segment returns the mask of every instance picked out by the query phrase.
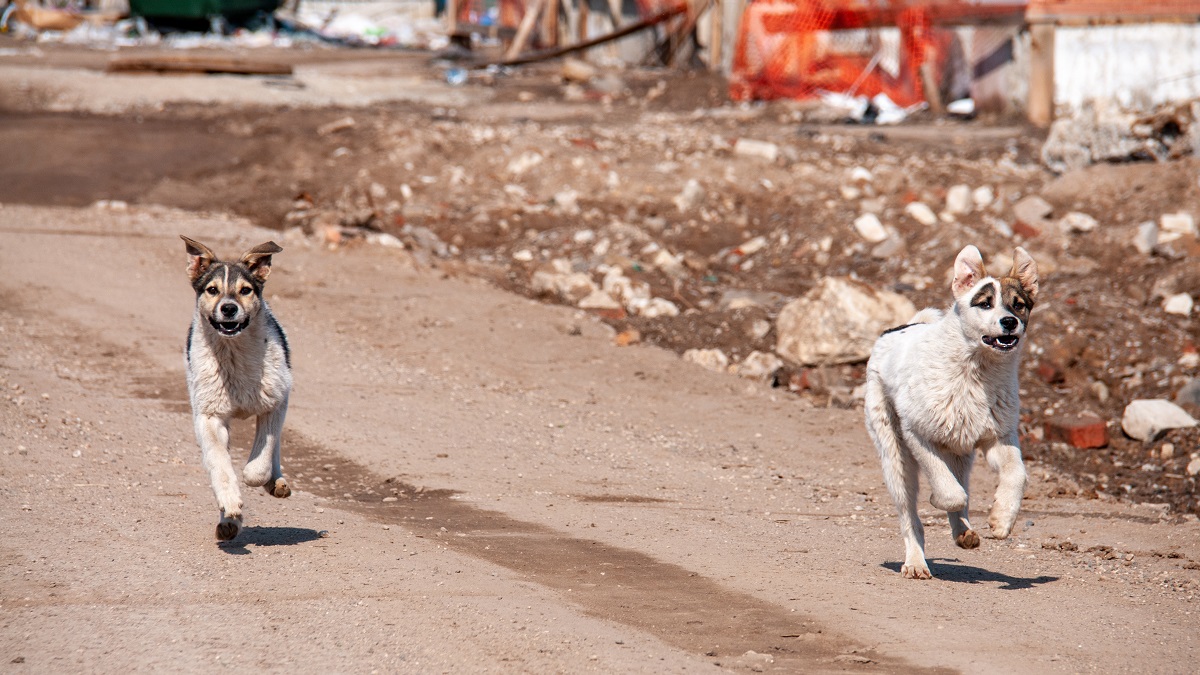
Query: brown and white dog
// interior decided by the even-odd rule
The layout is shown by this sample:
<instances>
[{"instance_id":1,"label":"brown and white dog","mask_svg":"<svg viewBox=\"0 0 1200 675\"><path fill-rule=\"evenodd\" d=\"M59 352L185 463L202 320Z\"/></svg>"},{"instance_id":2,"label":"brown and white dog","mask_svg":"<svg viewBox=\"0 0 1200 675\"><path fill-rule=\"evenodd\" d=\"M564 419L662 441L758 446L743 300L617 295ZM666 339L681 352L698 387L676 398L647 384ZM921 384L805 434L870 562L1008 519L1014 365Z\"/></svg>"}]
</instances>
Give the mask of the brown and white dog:
<instances>
[{"instance_id":1,"label":"brown and white dog","mask_svg":"<svg viewBox=\"0 0 1200 675\"><path fill-rule=\"evenodd\" d=\"M242 502L236 473L229 452L229 422L235 418L256 417L257 427L253 446L241 478L249 486L262 486L274 497L285 498L292 494L281 467L281 435L292 385L289 346L284 332L263 298L263 286L271 270L271 256L283 249L271 241L247 250L237 262L221 261L208 247L181 234L189 256L188 275L196 294L195 314L187 337L186 358L187 383L197 439L221 514L215 536L220 540L232 540L242 528Z\"/></svg>"},{"instance_id":2,"label":"brown and white dog","mask_svg":"<svg viewBox=\"0 0 1200 675\"><path fill-rule=\"evenodd\" d=\"M906 554L901 570L905 577L925 580L932 576L924 555L924 531L917 512L918 478L924 474L931 490L930 504L947 513L952 536L959 548L979 547L981 540L968 521L969 476L977 449L982 452L1000 477L989 519L991 535L1002 540L1010 534L1017 517L1027 479L1018 444L1019 399L1018 364L1029 319L1039 288L1037 264L1023 248L1016 247L1011 270L1000 279L987 274L978 248L968 245L957 255L951 289L955 301L948 310L924 309L909 324L885 332L874 345L867 368L865 407L867 427L881 459L885 481L897 507Z\"/></svg>"}]
</instances>

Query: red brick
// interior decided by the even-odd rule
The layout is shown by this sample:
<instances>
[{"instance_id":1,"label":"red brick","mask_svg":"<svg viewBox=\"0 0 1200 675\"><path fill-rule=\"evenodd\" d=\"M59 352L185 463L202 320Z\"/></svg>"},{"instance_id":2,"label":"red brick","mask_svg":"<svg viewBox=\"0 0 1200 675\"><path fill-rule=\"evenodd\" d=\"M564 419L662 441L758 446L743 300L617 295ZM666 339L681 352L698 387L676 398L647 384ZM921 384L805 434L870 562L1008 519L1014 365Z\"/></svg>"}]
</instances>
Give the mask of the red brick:
<instances>
[{"instance_id":1,"label":"red brick","mask_svg":"<svg viewBox=\"0 0 1200 675\"><path fill-rule=\"evenodd\" d=\"M1045 440L1063 442L1080 449L1095 448L1102 448L1108 445L1107 426L1105 421L1094 416L1087 415L1083 416L1060 416L1047 420L1044 425Z\"/></svg>"},{"instance_id":2,"label":"red brick","mask_svg":"<svg viewBox=\"0 0 1200 675\"><path fill-rule=\"evenodd\" d=\"M1037 238L1042 232L1037 227L1018 219L1013 223L1012 227L1013 233L1027 239Z\"/></svg>"},{"instance_id":3,"label":"red brick","mask_svg":"<svg viewBox=\"0 0 1200 675\"><path fill-rule=\"evenodd\" d=\"M1048 360L1040 360L1037 364L1036 369L1037 375L1045 382L1052 385L1060 383L1065 380L1065 371L1057 364Z\"/></svg>"}]
</instances>

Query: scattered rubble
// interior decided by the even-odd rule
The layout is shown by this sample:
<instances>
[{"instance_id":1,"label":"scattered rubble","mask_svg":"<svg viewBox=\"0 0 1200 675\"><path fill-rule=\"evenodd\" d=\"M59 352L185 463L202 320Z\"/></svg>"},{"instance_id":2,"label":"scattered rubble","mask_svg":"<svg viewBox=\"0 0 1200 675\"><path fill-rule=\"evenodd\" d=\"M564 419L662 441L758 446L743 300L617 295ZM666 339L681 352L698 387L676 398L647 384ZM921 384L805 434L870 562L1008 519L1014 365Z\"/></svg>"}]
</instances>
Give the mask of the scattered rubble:
<instances>
[{"instance_id":1,"label":"scattered rubble","mask_svg":"<svg viewBox=\"0 0 1200 675\"><path fill-rule=\"evenodd\" d=\"M1163 433L1169 430L1196 426L1198 421L1177 405L1165 400L1138 399L1133 401L1126 407L1121 421L1122 429L1132 438L1145 442L1157 440Z\"/></svg>"}]
</instances>

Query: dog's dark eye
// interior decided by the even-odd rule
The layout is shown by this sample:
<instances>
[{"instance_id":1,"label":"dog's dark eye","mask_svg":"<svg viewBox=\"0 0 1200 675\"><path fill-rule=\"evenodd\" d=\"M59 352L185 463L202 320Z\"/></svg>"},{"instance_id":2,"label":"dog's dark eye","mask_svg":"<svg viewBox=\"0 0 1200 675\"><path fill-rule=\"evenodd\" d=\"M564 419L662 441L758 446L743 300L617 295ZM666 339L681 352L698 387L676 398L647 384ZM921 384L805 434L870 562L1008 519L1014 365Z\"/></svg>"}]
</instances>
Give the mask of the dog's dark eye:
<instances>
[{"instance_id":1,"label":"dog's dark eye","mask_svg":"<svg viewBox=\"0 0 1200 675\"><path fill-rule=\"evenodd\" d=\"M211 296L216 296L219 292L216 286L211 286L206 288L206 293Z\"/></svg>"},{"instance_id":2,"label":"dog's dark eye","mask_svg":"<svg viewBox=\"0 0 1200 675\"><path fill-rule=\"evenodd\" d=\"M1026 306L1025 303L1018 299L1015 299L1012 304L1013 309L1017 311L1021 311L1025 309Z\"/></svg>"},{"instance_id":3,"label":"dog's dark eye","mask_svg":"<svg viewBox=\"0 0 1200 675\"><path fill-rule=\"evenodd\" d=\"M243 296L247 296L251 294L252 292L252 288L247 286L240 289L239 293Z\"/></svg>"},{"instance_id":4,"label":"dog's dark eye","mask_svg":"<svg viewBox=\"0 0 1200 675\"><path fill-rule=\"evenodd\" d=\"M992 309L992 301L989 299L980 301L977 305L980 309L988 310Z\"/></svg>"}]
</instances>

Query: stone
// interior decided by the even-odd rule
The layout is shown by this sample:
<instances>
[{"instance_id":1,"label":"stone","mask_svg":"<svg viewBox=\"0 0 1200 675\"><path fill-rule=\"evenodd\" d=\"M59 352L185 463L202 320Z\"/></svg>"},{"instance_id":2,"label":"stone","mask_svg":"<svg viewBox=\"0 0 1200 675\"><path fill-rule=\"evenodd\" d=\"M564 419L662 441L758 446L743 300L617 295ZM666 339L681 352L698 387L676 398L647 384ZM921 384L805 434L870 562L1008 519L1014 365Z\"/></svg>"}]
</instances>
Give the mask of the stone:
<instances>
[{"instance_id":1,"label":"stone","mask_svg":"<svg viewBox=\"0 0 1200 675\"><path fill-rule=\"evenodd\" d=\"M1159 235L1159 231L1158 224L1153 221L1148 221L1140 224L1134 237L1132 243L1136 250L1140 253L1147 255L1151 254L1158 243Z\"/></svg>"},{"instance_id":2,"label":"stone","mask_svg":"<svg viewBox=\"0 0 1200 675\"><path fill-rule=\"evenodd\" d=\"M658 318L679 316L680 310L676 304L663 298L656 298L645 300L637 301L629 303L629 308L638 315L647 318Z\"/></svg>"},{"instance_id":3,"label":"stone","mask_svg":"<svg viewBox=\"0 0 1200 675\"><path fill-rule=\"evenodd\" d=\"M1092 415L1082 415L1080 416L1059 416L1046 420L1044 424L1044 437L1046 441L1067 443L1075 448L1081 449L1102 448L1107 446L1108 442L1107 425L1105 421Z\"/></svg>"},{"instance_id":4,"label":"stone","mask_svg":"<svg viewBox=\"0 0 1200 675\"><path fill-rule=\"evenodd\" d=\"M525 152L510 162L507 166L507 172L515 176L520 176L526 173L531 169L543 162L543 156L535 152Z\"/></svg>"},{"instance_id":5,"label":"stone","mask_svg":"<svg viewBox=\"0 0 1200 675\"><path fill-rule=\"evenodd\" d=\"M869 183L873 181L873 176L871 171L861 166L855 166L850 170L849 178L851 182L860 183Z\"/></svg>"},{"instance_id":6,"label":"stone","mask_svg":"<svg viewBox=\"0 0 1200 675\"><path fill-rule=\"evenodd\" d=\"M779 148L775 143L743 138L739 138L734 145L734 153L741 156L754 157L763 159L769 162L775 162L779 154Z\"/></svg>"},{"instance_id":7,"label":"stone","mask_svg":"<svg viewBox=\"0 0 1200 675\"><path fill-rule=\"evenodd\" d=\"M905 243L899 236L890 236L872 248L870 253L873 258L884 260L891 258L902 252L905 248Z\"/></svg>"},{"instance_id":8,"label":"stone","mask_svg":"<svg viewBox=\"0 0 1200 675\"><path fill-rule=\"evenodd\" d=\"M1126 406L1121 422L1123 431L1132 438L1146 442L1154 441L1167 431L1173 429L1197 426L1197 421L1176 404L1162 399L1137 399Z\"/></svg>"},{"instance_id":9,"label":"stone","mask_svg":"<svg viewBox=\"0 0 1200 675\"><path fill-rule=\"evenodd\" d=\"M580 207L578 206L579 192L569 188L556 192L553 198L554 206L561 212L568 215L575 215L580 213Z\"/></svg>"},{"instance_id":10,"label":"stone","mask_svg":"<svg viewBox=\"0 0 1200 675\"><path fill-rule=\"evenodd\" d=\"M1180 293L1169 296L1163 301L1163 311L1168 314L1183 316L1189 316L1195 303L1192 298L1188 293Z\"/></svg>"},{"instance_id":11,"label":"stone","mask_svg":"<svg viewBox=\"0 0 1200 675\"><path fill-rule=\"evenodd\" d=\"M680 212L687 212L704 203L705 191L695 179L689 179L680 194L675 197L673 201Z\"/></svg>"},{"instance_id":12,"label":"stone","mask_svg":"<svg viewBox=\"0 0 1200 675\"><path fill-rule=\"evenodd\" d=\"M733 366L731 370L740 377L763 381L769 380L784 364L783 360L774 354L765 352L753 351L740 363Z\"/></svg>"},{"instance_id":13,"label":"stone","mask_svg":"<svg viewBox=\"0 0 1200 675\"><path fill-rule=\"evenodd\" d=\"M877 290L860 282L841 277L826 277L802 297L792 301L782 308L776 322L777 343L775 353L790 361L803 365L831 365L862 362L866 360L875 341L884 330L906 323L917 311L907 298L889 291Z\"/></svg>"},{"instance_id":14,"label":"stone","mask_svg":"<svg viewBox=\"0 0 1200 675\"><path fill-rule=\"evenodd\" d=\"M858 217L853 224L855 229L859 235L869 242L874 243L878 243L883 241L889 237L888 233L877 216L871 213L867 213Z\"/></svg>"},{"instance_id":15,"label":"stone","mask_svg":"<svg viewBox=\"0 0 1200 675\"><path fill-rule=\"evenodd\" d=\"M970 186L960 184L951 187L947 192L945 210L948 213L954 215L962 215L970 212L972 207L972 194Z\"/></svg>"},{"instance_id":16,"label":"stone","mask_svg":"<svg viewBox=\"0 0 1200 675\"><path fill-rule=\"evenodd\" d=\"M686 361L697 364L706 369L716 372L728 372L728 358L720 349L689 349L683 353L682 358Z\"/></svg>"},{"instance_id":17,"label":"stone","mask_svg":"<svg viewBox=\"0 0 1200 675\"><path fill-rule=\"evenodd\" d=\"M514 252L512 255L513 260L519 262L528 262L532 261L534 257L533 252L527 249L522 249Z\"/></svg>"},{"instance_id":18,"label":"stone","mask_svg":"<svg viewBox=\"0 0 1200 675\"><path fill-rule=\"evenodd\" d=\"M623 310L622 305L612 298L609 294L602 290L597 290L592 293L578 302L577 306L582 309L597 310Z\"/></svg>"},{"instance_id":19,"label":"stone","mask_svg":"<svg viewBox=\"0 0 1200 675\"><path fill-rule=\"evenodd\" d=\"M598 71L596 67L582 60L573 58L565 58L561 67L561 73L562 77L565 81L585 84L596 77Z\"/></svg>"},{"instance_id":20,"label":"stone","mask_svg":"<svg viewBox=\"0 0 1200 675\"><path fill-rule=\"evenodd\" d=\"M1200 406L1200 378L1193 378L1181 387L1174 396L1174 401L1179 404L1185 403Z\"/></svg>"},{"instance_id":21,"label":"stone","mask_svg":"<svg viewBox=\"0 0 1200 675\"><path fill-rule=\"evenodd\" d=\"M1020 200L1013 205L1013 213L1015 221L1013 228L1014 232L1030 238L1018 230L1018 226L1023 226L1032 230L1037 234L1031 236L1037 236L1044 227L1053 211L1053 206L1037 195L1030 195Z\"/></svg>"},{"instance_id":22,"label":"stone","mask_svg":"<svg viewBox=\"0 0 1200 675\"><path fill-rule=\"evenodd\" d=\"M1098 226L1098 221L1089 215L1079 212L1069 212L1060 220L1060 224L1064 230L1069 232L1084 233L1094 231Z\"/></svg>"},{"instance_id":23,"label":"stone","mask_svg":"<svg viewBox=\"0 0 1200 675\"><path fill-rule=\"evenodd\" d=\"M318 135L325 136L341 131L352 128L356 125L355 118L346 116L325 124L317 128Z\"/></svg>"},{"instance_id":24,"label":"stone","mask_svg":"<svg viewBox=\"0 0 1200 675\"><path fill-rule=\"evenodd\" d=\"M1200 474L1200 458L1196 458L1191 460L1186 467L1186 472L1188 476L1195 476Z\"/></svg>"},{"instance_id":25,"label":"stone","mask_svg":"<svg viewBox=\"0 0 1200 675\"><path fill-rule=\"evenodd\" d=\"M1160 218L1159 222L1160 226L1163 231L1182 235L1188 235L1195 237L1198 233L1196 224L1191 214L1184 212L1170 214L1163 214Z\"/></svg>"},{"instance_id":26,"label":"stone","mask_svg":"<svg viewBox=\"0 0 1200 675\"><path fill-rule=\"evenodd\" d=\"M655 255L652 261L653 265L664 273L671 277L680 278L687 276L687 271L683 263L683 257L672 253L665 249L660 249Z\"/></svg>"},{"instance_id":27,"label":"stone","mask_svg":"<svg viewBox=\"0 0 1200 675\"><path fill-rule=\"evenodd\" d=\"M993 189L989 186L982 186L972 191L971 195L974 206L978 209L982 209L991 205L995 199L995 195Z\"/></svg>"},{"instance_id":28,"label":"stone","mask_svg":"<svg viewBox=\"0 0 1200 675\"><path fill-rule=\"evenodd\" d=\"M640 332L635 328L628 328L618 333L614 338L614 344L621 347L628 346L641 342L642 336Z\"/></svg>"},{"instance_id":29,"label":"stone","mask_svg":"<svg viewBox=\"0 0 1200 675\"><path fill-rule=\"evenodd\" d=\"M926 226L931 226L936 224L938 220L936 215L932 209L927 205L921 202L912 202L906 206L904 212L919 223Z\"/></svg>"}]
</instances>

